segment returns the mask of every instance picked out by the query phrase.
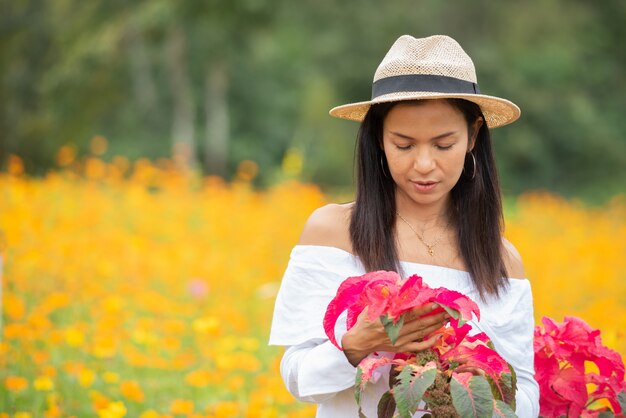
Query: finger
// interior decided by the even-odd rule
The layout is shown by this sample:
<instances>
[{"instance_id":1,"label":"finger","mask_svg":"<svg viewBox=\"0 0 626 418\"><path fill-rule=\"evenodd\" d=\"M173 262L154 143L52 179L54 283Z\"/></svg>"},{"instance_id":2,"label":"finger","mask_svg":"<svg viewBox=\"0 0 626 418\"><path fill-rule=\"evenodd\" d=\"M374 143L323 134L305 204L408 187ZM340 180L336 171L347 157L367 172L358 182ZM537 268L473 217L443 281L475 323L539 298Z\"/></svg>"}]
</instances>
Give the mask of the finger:
<instances>
[{"instance_id":1,"label":"finger","mask_svg":"<svg viewBox=\"0 0 626 418\"><path fill-rule=\"evenodd\" d=\"M434 332L442 328L446 323L437 323L430 326L402 335L400 335L397 341L397 345L415 341L421 341L425 337L427 337Z\"/></svg>"},{"instance_id":2,"label":"finger","mask_svg":"<svg viewBox=\"0 0 626 418\"><path fill-rule=\"evenodd\" d=\"M369 306L367 306L361 311L362 312L358 315L357 320L362 320L362 319L367 317Z\"/></svg>"},{"instance_id":3,"label":"finger","mask_svg":"<svg viewBox=\"0 0 626 418\"><path fill-rule=\"evenodd\" d=\"M399 347L394 351L403 352L417 352L426 350L430 348L436 344L441 337L441 334L436 334L427 339L423 341L407 343L400 347Z\"/></svg>"},{"instance_id":4,"label":"finger","mask_svg":"<svg viewBox=\"0 0 626 418\"><path fill-rule=\"evenodd\" d=\"M414 319L427 314L431 312L436 309L438 305L434 303L429 303L418 307L414 308L410 311L409 312L409 318Z\"/></svg>"},{"instance_id":5,"label":"finger","mask_svg":"<svg viewBox=\"0 0 626 418\"><path fill-rule=\"evenodd\" d=\"M431 320L435 321L439 318L449 318L449 314L445 311L441 311L434 313L430 311L425 314L423 312L421 315L416 313L417 311L413 310L405 314L405 323L409 323L418 320Z\"/></svg>"},{"instance_id":6,"label":"finger","mask_svg":"<svg viewBox=\"0 0 626 418\"><path fill-rule=\"evenodd\" d=\"M454 369L455 374L456 373L460 373L467 372L471 373L476 376L484 376L486 375L485 371L476 367L468 366L461 366Z\"/></svg>"},{"instance_id":7,"label":"finger","mask_svg":"<svg viewBox=\"0 0 626 418\"><path fill-rule=\"evenodd\" d=\"M435 325L441 326L447 324L449 317L446 312L413 320L407 323L403 327L403 332L409 333L417 331L421 329Z\"/></svg>"}]
</instances>

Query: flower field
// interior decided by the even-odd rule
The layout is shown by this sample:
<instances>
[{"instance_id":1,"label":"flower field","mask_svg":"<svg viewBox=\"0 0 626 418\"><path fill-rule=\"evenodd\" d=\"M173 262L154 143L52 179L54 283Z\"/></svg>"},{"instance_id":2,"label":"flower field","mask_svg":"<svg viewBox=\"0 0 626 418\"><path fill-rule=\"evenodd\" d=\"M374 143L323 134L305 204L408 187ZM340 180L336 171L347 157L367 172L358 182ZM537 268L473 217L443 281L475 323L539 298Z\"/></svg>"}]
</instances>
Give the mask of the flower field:
<instances>
[{"instance_id":1,"label":"flower field","mask_svg":"<svg viewBox=\"0 0 626 418\"><path fill-rule=\"evenodd\" d=\"M287 182L263 191L254 191L249 182L256 168L252 163L241 164L237 179L230 184L213 177L203 178L178 172L169 163L129 162L119 157L109 164L93 158L38 180L22 175L20 161L14 158L7 173L0 174L0 250L3 257L1 338L0 343L0 417L142 417L313 417L315 408L295 402L285 390L279 374L280 348L267 346L273 303L290 252L310 211L328 201L316 186ZM574 315L601 329L604 344L626 355L626 199L618 198L601 208L591 208L547 194L527 194L507 207L507 236L521 252L534 289L536 319L546 314L559 321L566 315Z\"/></svg>"}]
</instances>

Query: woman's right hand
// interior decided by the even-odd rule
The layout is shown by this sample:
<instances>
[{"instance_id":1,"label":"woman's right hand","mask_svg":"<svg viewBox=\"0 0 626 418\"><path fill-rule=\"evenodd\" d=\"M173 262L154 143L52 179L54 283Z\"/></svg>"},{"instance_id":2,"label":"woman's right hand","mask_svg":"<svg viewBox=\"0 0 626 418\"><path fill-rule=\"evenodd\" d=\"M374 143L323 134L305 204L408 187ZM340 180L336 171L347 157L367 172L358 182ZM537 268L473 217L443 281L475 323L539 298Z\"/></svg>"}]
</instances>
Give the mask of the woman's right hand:
<instances>
[{"instance_id":1,"label":"woman's right hand","mask_svg":"<svg viewBox=\"0 0 626 418\"><path fill-rule=\"evenodd\" d=\"M371 353L379 351L394 352L414 352L422 351L431 347L436 343L440 335L436 334L425 340L421 340L446 324L449 317L446 311L432 315L426 315L437 308L437 304L429 304L416 308L406 314L404 323L400 330L395 344L392 344L379 318L370 321L367 316L367 308L359 315L354 326L343 335L341 342L344 353L351 364L356 367L360 361Z\"/></svg>"}]
</instances>

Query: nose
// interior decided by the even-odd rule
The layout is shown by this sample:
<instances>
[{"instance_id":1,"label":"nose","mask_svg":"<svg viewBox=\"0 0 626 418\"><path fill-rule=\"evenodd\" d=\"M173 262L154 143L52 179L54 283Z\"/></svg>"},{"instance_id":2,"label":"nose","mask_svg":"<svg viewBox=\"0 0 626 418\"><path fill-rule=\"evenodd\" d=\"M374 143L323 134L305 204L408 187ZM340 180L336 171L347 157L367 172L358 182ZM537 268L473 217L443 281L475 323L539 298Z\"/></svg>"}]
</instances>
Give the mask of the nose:
<instances>
[{"instance_id":1,"label":"nose","mask_svg":"<svg viewBox=\"0 0 626 418\"><path fill-rule=\"evenodd\" d=\"M413 166L415 170L419 173L424 174L428 173L434 169L435 165L435 161L429 149L423 147L416 149L416 154L414 160Z\"/></svg>"}]
</instances>

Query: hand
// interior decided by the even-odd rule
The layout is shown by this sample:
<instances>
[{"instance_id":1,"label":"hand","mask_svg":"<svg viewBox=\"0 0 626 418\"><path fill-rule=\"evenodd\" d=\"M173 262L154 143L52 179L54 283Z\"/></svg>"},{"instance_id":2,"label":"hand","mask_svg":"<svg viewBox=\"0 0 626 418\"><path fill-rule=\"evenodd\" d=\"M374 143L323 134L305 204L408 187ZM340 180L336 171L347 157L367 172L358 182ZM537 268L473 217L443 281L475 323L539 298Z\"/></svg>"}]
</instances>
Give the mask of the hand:
<instances>
[{"instance_id":1,"label":"hand","mask_svg":"<svg viewBox=\"0 0 626 418\"><path fill-rule=\"evenodd\" d=\"M462 373L467 372L471 373L475 376L486 376L486 375L485 371L476 367L470 366L460 366L454 369L455 374L456 373Z\"/></svg>"},{"instance_id":2,"label":"hand","mask_svg":"<svg viewBox=\"0 0 626 418\"><path fill-rule=\"evenodd\" d=\"M467 372L471 373L475 376L486 376L486 374L484 370L474 366L468 365L465 364L469 361L466 359L459 359L459 366L457 366L454 370L455 373L462 373Z\"/></svg>"},{"instance_id":3,"label":"hand","mask_svg":"<svg viewBox=\"0 0 626 418\"><path fill-rule=\"evenodd\" d=\"M370 322L367 316L367 308L359 315L355 324L343 337L341 342L344 353L352 365L356 367L360 361L371 353L379 351L394 352L416 352L426 350L435 344L440 335L429 336L426 340L422 340L447 323L449 315L445 312L427 315L438 307L435 303L426 305L405 313L405 321L399 332L396 343L392 344L382 324L378 318Z\"/></svg>"}]
</instances>

